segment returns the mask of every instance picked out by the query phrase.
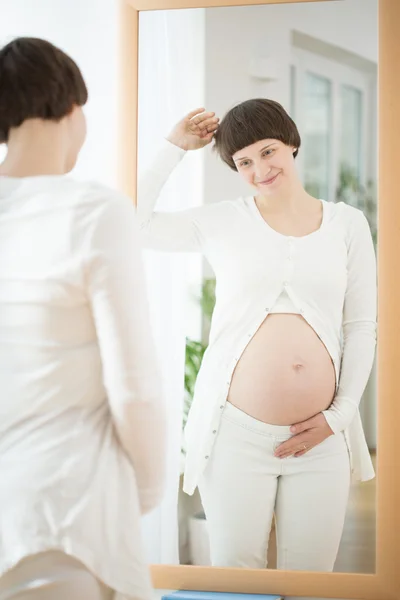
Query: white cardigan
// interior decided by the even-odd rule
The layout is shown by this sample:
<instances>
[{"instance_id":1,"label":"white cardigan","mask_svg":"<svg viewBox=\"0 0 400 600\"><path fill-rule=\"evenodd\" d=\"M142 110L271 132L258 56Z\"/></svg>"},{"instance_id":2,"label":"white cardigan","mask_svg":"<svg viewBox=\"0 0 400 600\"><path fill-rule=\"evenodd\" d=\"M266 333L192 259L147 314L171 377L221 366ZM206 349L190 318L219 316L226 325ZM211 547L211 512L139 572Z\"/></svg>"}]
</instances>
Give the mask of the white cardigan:
<instances>
[{"instance_id":1,"label":"white cardigan","mask_svg":"<svg viewBox=\"0 0 400 600\"><path fill-rule=\"evenodd\" d=\"M172 251L203 252L216 274L216 304L213 316L209 343L197 380L195 394L185 432L187 451L184 488L187 493L192 494L212 450L235 367L247 345L270 311L284 288L296 307L324 343L334 363L336 375L336 393L332 405L323 413L335 434L344 431L350 454L354 480L369 480L374 473L361 422L358 407L372 368L376 343L376 262L372 238L367 220L361 211L341 202L336 204L323 201L323 219L320 229L303 237L286 236L275 231L264 221L252 197L245 197L172 213L154 211L155 204L162 188L174 168L186 153L165 140L150 167L139 181L137 211L145 245L154 249Z\"/></svg>"}]
</instances>

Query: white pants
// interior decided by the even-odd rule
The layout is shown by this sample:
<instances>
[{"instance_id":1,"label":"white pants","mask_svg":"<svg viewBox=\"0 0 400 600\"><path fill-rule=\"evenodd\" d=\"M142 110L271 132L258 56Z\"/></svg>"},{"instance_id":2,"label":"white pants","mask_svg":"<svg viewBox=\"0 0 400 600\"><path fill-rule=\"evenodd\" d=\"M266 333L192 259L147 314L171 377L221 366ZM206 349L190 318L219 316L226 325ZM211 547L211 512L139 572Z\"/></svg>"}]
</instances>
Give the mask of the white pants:
<instances>
[{"instance_id":1,"label":"white pants","mask_svg":"<svg viewBox=\"0 0 400 600\"><path fill-rule=\"evenodd\" d=\"M0 600L110 600L114 597L114 593L102 583L77 560L59 551L49 551L27 557L0 578Z\"/></svg>"},{"instance_id":2,"label":"white pants","mask_svg":"<svg viewBox=\"0 0 400 600\"><path fill-rule=\"evenodd\" d=\"M332 571L334 566L342 534L350 486L350 462L347 446L343 435L331 436L301 457L277 458L272 454L278 445L291 437L289 427L268 425L249 416L228 402L223 413L219 432L207 466L199 484L199 489L208 525L212 566L266 568L268 544L273 515L275 514L277 546L277 569L319 571Z\"/></svg>"}]
</instances>

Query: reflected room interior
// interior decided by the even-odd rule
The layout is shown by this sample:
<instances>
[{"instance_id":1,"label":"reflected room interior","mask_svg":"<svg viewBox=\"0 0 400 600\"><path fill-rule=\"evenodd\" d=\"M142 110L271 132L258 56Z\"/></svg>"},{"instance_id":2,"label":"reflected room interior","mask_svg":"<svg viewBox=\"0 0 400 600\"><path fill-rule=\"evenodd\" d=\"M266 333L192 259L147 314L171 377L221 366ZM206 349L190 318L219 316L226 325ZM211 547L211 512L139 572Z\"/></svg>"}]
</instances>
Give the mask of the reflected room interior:
<instances>
[{"instance_id":1,"label":"reflected room interior","mask_svg":"<svg viewBox=\"0 0 400 600\"><path fill-rule=\"evenodd\" d=\"M139 22L139 114L138 163L139 175L150 161L160 140L182 116L200 105L221 117L236 104L251 98L269 98L281 103L297 125L303 142L296 165L302 182L309 195L336 203L342 201L362 210L368 221L375 245L377 234L377 0L335 0L331 2L141 12ZM198 490L191 497L183 492L182 483L185 445L182 433L192 401L197 374L207 345L215 299L215 277L211 266L198 254L163 256L149 252L145 258L152 274L149 279L151 306L157 327L170 328L170 343L160 350L165 369L175 374L168 381L167 398L175 436L170 450L175 459L170 471L174 473L166 497L172 507L178 501L177 531L170 523L172 539L177 540L180 565L211 565L207 524ZM172 211L249 195L249 188L222 163L209 145L202 151L187 154L184 167L180 164L161 193L158 206ZM338 572L375 573L375 500L376 478L366 482L352 484L341 543L334 570ZM376 430L376 369L374 365L359 408L367 443L374 466L377 447ZM268 568L276 568L275 526L273 522L268 551ZM170 323L157 323L159 302L166 303L171 313ZM156 275L163 279L169 294L160 294L161 285ZM183 39L179 46L173 42L178 35ZM157 51L148 51L156 39Z\"/></svg>"}]
</instances>

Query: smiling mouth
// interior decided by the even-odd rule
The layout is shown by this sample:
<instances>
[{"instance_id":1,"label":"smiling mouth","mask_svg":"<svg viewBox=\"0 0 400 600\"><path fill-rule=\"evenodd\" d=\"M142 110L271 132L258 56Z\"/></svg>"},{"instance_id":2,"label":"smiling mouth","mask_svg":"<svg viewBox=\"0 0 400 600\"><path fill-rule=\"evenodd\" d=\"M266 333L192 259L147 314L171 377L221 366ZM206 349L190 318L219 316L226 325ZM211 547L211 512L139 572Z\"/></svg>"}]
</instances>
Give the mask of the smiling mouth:
<instances>
[{"instance_id":1,"label":"smiling mouth","mask_svg":"<svg viewBox=\"0 0 400 600\"><path fill-rule=\"evenodd\" d=\"M257 184L259 185L269 185L275 181L279 174L279 173L273 177L267 180L262 181Z\"/></svg>"}]
</instances>

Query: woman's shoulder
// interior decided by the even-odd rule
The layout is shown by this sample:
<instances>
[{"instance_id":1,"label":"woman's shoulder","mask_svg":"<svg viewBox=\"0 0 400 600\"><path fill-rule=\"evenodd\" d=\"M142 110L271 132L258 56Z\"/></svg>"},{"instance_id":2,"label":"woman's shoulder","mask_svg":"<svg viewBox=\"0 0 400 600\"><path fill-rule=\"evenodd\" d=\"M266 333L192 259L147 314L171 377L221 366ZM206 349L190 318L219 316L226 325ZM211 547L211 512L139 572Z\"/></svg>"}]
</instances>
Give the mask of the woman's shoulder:
<instances>
[{"instance_id":1,"label":"woman's shoulder","mask_svg":"<svg viewBox=\"0 0 400 600\"><path fill-rule=\"evenodd\" d=\"M360 209L342 201L335 203L331 202L330 205L331 218L336 218L339 222L347 227L356 227L361 225L366 219L364 212Z\"/></svg>"},{"instance_id":2,"label":"woman's shoulder","mask_svg":"<svg viewBox=\"0 0 400 600\"><path fill-rule=\"evenodd\" d=\"M225 199L214 202L206 203L198 206L199 213L203 213L205 215L215 216L220 215L224 217L231 215L237 215L244 211L242 210L247 210L247 201L246 197L240 197L229 199Z\"/></svg>"},{"instance_id":3,"label":"woman's shoulder","mask_svg":"<svg viewBox=\"0 0 400 600\"><path fill-rule=\"evenodd\" d=\"M58 206L72 207L77 206L101 206L111 202L120 201L129 202L133 204L132 200L117 190L102 184L98 182L89 180L83 181L76 179L69 175L62 176L51 176L30 178L26 178L27 180L21 188L24 193L30 192L35 193L48 194L54 197L57 201Z\"/></svg>"},{"instance_id":4,"label":"woman's shoulder","mask_svg":"<svg viewBox=\"0 0 400 600\"><path fill-rule=\"evenodd\" d=\"M90 234L97 229L102 228L107 224L123 223L129 220L135 221L136 217L135 213L133 200L119 191L95 181L78 181L71 179L66 184L64 190L64 205L70 216L73 228L79 239L79 234L84 235Z\"/></svg>"},{"instance_id":5,"label":"woman's shoulder","mask_svg":"<svg viewBox=\"0 0 400 600\"><path fill-rule=\"evenodd\" d=\"M88 212L110 210L114 207L118 210L119 207L124 206L130 207L134 209L134 200L120 191L98 182L94 181L86 181L84 182L75 182L75 191L76 189L75 199L76 205L81 207L82 211L88 210Z\"/></svg>"},{"instance_id":6,"label":"woman's shoulder","mask_svg":"<svg viewBox=\"0 0 400 600\"><path fill-rule=\"evenodd\" d=\"M336 228L342 231L347 247L356 242L369 243L374 240L374 236L370 221L361 209L348 204L344 202L340 202L332 205L332 215L337 217L332 222L336 224Z\"/></svg>"},{"instance_id":7,"label":"woman's shoulder","mask_svg":"<svg viewBox=\"0 0 400 600\"><path fill-rule=\"evenodd\" d=\"M179 210L176 214L187 214L190 219L199 226L207 230L214 229L218 229L219 225L225 225L227 221L232 221L236 219L240 216L244 203L242 198L237 198L232 200L227 199L218 201L205 203L186 209Z\"/></svg>"}]
</instances>

